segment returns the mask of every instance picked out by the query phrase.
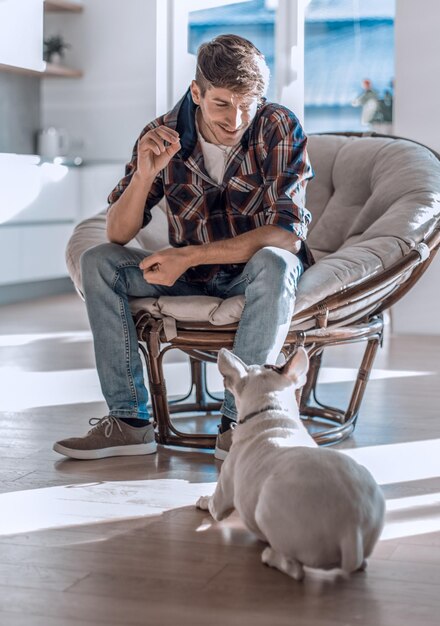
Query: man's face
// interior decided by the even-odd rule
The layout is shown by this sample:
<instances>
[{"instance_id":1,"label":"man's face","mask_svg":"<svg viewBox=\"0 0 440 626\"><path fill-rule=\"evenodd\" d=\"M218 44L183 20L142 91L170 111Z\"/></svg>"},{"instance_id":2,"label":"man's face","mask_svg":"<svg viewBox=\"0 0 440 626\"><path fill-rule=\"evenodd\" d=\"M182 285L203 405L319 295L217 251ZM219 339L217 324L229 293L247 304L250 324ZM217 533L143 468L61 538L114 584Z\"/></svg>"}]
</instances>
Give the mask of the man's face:
<instances>
[{"instance_id":1,"label":"man's face","mask_svg":"<svg viewBox=\"0 0 440 626\"><path fill-rule=\"evenodd\" d=\"M239 142L255 116L258 102L258 97L254 95L239 94L225 88L214 88L208 89L203 97L197 84L194 80L191 85L191 91L194 102L200 107L201 117L201 132L206 140L212 143L233 146Z\"/></svg>"}]
</instances>

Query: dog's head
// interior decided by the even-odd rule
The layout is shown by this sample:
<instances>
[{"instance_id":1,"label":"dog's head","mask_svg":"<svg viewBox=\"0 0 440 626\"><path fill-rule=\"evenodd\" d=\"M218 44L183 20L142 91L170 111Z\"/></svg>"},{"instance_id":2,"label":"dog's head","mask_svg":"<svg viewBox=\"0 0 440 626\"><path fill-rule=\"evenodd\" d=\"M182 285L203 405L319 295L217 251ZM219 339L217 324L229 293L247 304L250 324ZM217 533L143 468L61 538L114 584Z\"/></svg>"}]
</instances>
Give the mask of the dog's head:
<instances>
[{"instance_id":1,"label":"dog's head","mask_svg":"<svg viewBox=\"0 0 440 626\"><path fill-rule=\"evenodd\" d=\"M309 361L306 349L299 347L296 352L289 356L284 365L280 366L266 365L255 365L247 366L242 360L226 349L221 349L218 354L218 364L219 370L223 377L225 387L234 395L238 411L245 405L247 411L256 410L261 407L262 403L277 400L286 408L295 404L295 390L304 386L309 365Z\"/></svg>"}]
</instances>

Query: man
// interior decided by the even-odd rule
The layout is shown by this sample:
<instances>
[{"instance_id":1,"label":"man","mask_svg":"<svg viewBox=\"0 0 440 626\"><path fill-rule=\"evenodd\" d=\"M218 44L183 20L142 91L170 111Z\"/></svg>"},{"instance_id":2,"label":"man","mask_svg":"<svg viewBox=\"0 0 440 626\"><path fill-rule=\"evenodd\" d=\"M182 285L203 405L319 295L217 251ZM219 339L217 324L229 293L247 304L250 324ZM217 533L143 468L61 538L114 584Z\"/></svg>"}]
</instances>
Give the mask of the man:
<instances>
[{"instance_id":1,"label":"man","mask_svg":"<svg viewBox=\"0 0 440 626\"><path fill-rule=\"evenodd\" d=\"M378 93L373 89L372 82L368 79L362 79L362 87L363 91L352 101L352 106L357 107L362 107L361 124L368 125L377 120L377 117L380 109Z\"/></svg>"},{"instance_id":2,"label":"man","mask_svg":"<svg viewBox=\"0 0 440 626\"><path fill-rule=\"evenodd\" d=\"M297 119L289 109L265 101L269 72L262 55L248 40L234 35L223 35L201 46L198 53L196 76L188 91L171 111L147 125L136 143L124 177L110 194L107 221L107 234L110 242L87 250L81 258L82 284L94 341L97 368L109 415L91 420L93 427L84 437L68 439L55 444L54 449L69 457L87 459L136 454L150 454L156 451L136 333L128 302L130 297L156 297L162 295L211 295L224 298L245 294L245 305L235 339L234 352L247 363L275 363L287 334L293 310L297 282L302 272L312 261L304 242L311 217L304 205L305 182L313 176L306 152L307 140ZM145 251L124 246L151 220L151 209L164 197L166 201L171 247L149 255ZM237 418L233 396L226 391L215 452L216 458L224 459L231 443L230 424Z\"/></svg>"}]
</instances>

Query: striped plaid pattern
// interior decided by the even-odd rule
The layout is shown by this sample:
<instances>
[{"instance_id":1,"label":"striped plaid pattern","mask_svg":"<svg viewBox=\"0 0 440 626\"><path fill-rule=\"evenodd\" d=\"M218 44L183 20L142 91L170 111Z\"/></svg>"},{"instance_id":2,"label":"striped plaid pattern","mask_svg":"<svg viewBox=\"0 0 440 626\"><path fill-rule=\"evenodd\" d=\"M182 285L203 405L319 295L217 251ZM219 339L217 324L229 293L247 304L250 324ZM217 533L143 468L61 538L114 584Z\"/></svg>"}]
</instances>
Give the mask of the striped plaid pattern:
<instances>
[{"instance_id":1,"label":"striped plaid pattern","mask_svg":"<svg viewBox=\"0 0 440 626\"><path fill-rule=\"evenodd\" d=\"M288 230L304 241L312 216L305 206L305 190L307 182L313 175L306 148L307 139L297 118L285 107L263 101L251 125L238 145L230 152L223 181L219 186L210 178L204 166L202 150L198 141L195 124L195 107L189 89L182 100L169 112L153 121L144 128L140 136L162 124L179 131L182 148L156 178L145 203L143 227L151 221L151 209L166 195L170 245L177 247L208 243L233 237L264 225L275 225ZM111 205L120 197L129 183L137 166L137 141L131 159L126 166L125 175L109 195L108 201ZM220 267L204 265L192 269L193 280L208 280ZM304 243L301 257L307 267L313 262L307 247ZM242 270L244 264L221 267L234 273Z\"/></svg>"}]
</instances>

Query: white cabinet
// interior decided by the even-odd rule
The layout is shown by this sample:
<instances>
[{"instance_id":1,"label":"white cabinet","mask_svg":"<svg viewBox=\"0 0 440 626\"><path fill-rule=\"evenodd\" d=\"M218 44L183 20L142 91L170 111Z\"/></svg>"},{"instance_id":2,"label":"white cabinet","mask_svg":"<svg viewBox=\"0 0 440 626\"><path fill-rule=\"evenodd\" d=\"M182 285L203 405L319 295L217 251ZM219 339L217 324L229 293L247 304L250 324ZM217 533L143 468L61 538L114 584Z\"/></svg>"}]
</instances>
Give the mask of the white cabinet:
<instances>
[{"instance_id":1,"label":"white cabinet","mask_svg":"<svg viewBox=\"0 0 440 626\"><path fill-rule=\"evenodd\" d=\"M79 168L47 163L40 163L38 157L25 155L1 154L0 159L0 285L56 278L67 276L65 261L65 248L77 220L80 202Z\"/></svg>"},{"instance_id":2,"label":"white cabinet","mask_svg":"<svg viewBox=\"0 0 440 626\"><path fill-rule=\"evenodd\" d=\"M75 221L78 214L79 200L79 172L77 167L69 167L51 162L42 162L38 156L30 155L6 154L0 154L0 226L15 224L27 224L35 222L58 222Z\"/></svg>"},{"instance_id":3,"label":"white cabinet","mask_svg":"<svg viewBox=\"0 0 440 626\"><path fill-rule=\"evenodd\" d=\"M66 277L65 249L75 226L78 222L99 212L107 207L107 196L124 174L125 162L99 162L86 165L69 167L51 162L41 162L39 156L10 154L0 154L0 286Z\"/></svg>"},{"instance_id":4,"label":"white cabinet","mask_svg":"<svg viewBox=\"0 0 440 626\"><path fill-rule=\"evenodd\" d=\"M19 268L21 261L20 234L19 229L15 228L0 228L0 286L7 283L16 282L21 272Z\"/></svg>"},{"instance_id":5,"label":"white cabinet","mask_svg":"<svg viewBox=\"0 0 440 626\"><path fill-rule=\"evenodd\" d=\"M45 66L43 59L43 0L0 0L0 64L15 67L39 71L43 71Z\"/></svg>"},{"instance_id":6,"label":"white cabinet","mask_svg":"<svg viewBox=\"0 0 440 626\"><path fill-rule=\"evenodd\" d=\"M2 261L0 265L0 286L38 280L45 280L67 276L65 260L65 249L73 228L73 224L46 224L42 223L37 225L0 227L0 245Z\"/></svg>"},{"instance_id":7,"label":"white cabinet","mask_svg":"<svg viewBox=\"0 0 440 626\"><path fill-rule=\"evenodd\" d=\"M50 63L43 61L43 51L44 13L81 13L84 5L78 0L0 0L0 71L4 71L37 76L45 76L61 78L82 78L82 71L67 67L59 63Z\"/></svg>"}]
</instances>

